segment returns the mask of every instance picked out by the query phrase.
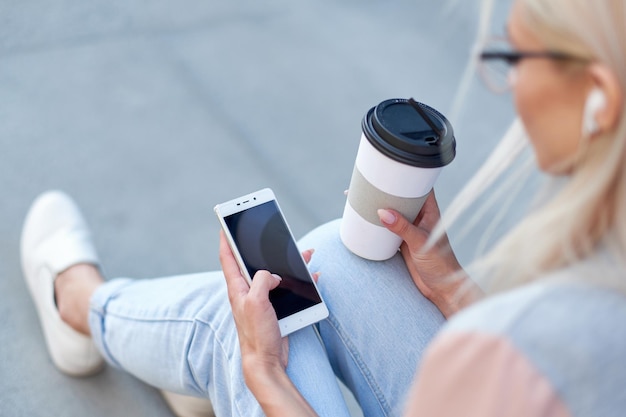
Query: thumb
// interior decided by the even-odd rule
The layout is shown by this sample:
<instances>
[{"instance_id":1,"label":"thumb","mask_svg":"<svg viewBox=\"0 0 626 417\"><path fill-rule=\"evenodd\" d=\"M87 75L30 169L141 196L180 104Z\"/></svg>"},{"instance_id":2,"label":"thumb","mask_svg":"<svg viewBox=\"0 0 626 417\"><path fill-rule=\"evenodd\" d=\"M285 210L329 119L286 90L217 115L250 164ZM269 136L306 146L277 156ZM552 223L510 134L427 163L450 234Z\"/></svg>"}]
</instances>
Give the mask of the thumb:
<instances>
[{"instance_id":1,"label":"thumb","mask_svg":"<svg viewBox=\"0 0 626 417\"><path fill-rule=\"evenodd\" d=\"M379 209L377 213L382 224L388 229L400 237L411 246L416 244L420 246L426 242L426 236L413 224L402 215L394 210L384 209Z\"/></svg>"},{"instance_id":2,"label":"thumb","mask_svg":"<svg viewBox=\"0 0 626 417\"><path fill-rule=\"evenodd\" d=\"M254 275L250 289L249 296L258 299L268 299L268 295L270 291L276 288L280 283L283 279L278 275L272 274L268 271L264 270L260 270Z\"/></svg>"}]
</instances>

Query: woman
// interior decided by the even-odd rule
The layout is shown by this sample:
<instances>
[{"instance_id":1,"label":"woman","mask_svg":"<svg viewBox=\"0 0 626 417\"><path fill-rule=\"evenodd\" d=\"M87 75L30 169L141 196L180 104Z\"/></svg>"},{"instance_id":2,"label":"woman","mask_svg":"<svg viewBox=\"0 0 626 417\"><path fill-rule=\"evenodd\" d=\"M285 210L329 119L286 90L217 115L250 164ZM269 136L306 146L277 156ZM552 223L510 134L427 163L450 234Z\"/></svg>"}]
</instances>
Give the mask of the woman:
<instances>
[{"instance_id":1,"label":"woman","mask_svg":"<svg viewBox=\"0 0 626 417\"><path fill-rule=\"evenodd\" d=\"M337 239L337 221L313 231L300 244L317 248L310 267L322 273L318 284L332 315L318 325L325 352L311 328L282 340L267 293L279 283L268 271L259 272L249 288L222 236L220 254L227 290L219 274L212 273L147 281L113 280L103 283L85 223L70 199L56 192L42 196L27 216L22 239L22 257L26 279L38 309L52 358L59 368L72 375L96 372L104 359L161 388L190 395L210 397L218 415L348 415L333 375L340 377L354 393L366 415L565 416L620 416L626 408L626 368L622 365L626 348L626 279L623 275L626 246L626 119L622 116L626 73L626 3L622 0L515 0L507 26L509 50L485 50L481 56L485 65L498 61L511 65L504 78L513 92L516 108L541 170L565 180L546 203L534 211L472 269L472 279L484 279L485 296L461 270L443 233L433 229L440 218L433 194L413 225L391 210L379 210L380 222L404 239L400 254L384 263L370 263L350 255ZM524 136L517 135L502 143L504 147L518 148ZM224 300L227 291L233 315Z\"/></svg>"}]
</instances>

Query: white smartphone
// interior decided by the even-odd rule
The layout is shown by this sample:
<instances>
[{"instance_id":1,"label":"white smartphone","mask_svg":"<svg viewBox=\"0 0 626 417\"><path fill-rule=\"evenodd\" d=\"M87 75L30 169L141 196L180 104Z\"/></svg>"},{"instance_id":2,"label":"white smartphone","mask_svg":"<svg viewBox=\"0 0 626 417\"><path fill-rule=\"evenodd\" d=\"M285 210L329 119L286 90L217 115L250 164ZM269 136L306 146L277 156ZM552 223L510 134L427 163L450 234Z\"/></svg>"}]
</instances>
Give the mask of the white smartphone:
<instances>
[{"instance_id":1,"label":"white smartphone","mask_svg":"<svg viewBox=\"0 0 626 417\"><path fill-rule=\"evenodd\" d=\"M284 336L328 317L328 310L297 246L272 190L267 188L218 205L214 209L242 273L250 284L257 270L267 270L280 276L282 280L278 287L270 292L270 300L276 312L281 333Z\"/></svg>"}]
</instances>

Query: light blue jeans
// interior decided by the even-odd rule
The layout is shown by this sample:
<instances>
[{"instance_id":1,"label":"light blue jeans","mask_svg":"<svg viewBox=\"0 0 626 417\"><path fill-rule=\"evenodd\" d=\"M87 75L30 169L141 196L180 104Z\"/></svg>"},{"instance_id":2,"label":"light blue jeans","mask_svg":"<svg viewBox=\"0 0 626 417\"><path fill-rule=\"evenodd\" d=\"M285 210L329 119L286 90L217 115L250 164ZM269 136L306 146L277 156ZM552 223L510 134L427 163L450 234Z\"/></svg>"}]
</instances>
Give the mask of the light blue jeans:
<instances>
[{"instance_id":1,"label":"light blue jeans","mask_svg":"<svg viewBox=\"0 0 626 417\"><path fill-rule=\"evenodd\" d=\"M417 290L400 255L384 262L366 261L350 253L339 240L339 221L334 221L312 231L298 243L302 249L312 248L316 250L310 265L311 270L321 272L319 287L330 311L330 317L317 325L318 334L312 326L289 336L290 350L287 372L295 384L320 416L350 416L335 377L339 377L355 395L366 416L396 416L402 414L405 399L424 349L444 322L444 316ZM211 398L217 416L262 416L260 407L245 385L241 369L241 360L235 325L231 315L222 271L147 280L113 279L101 286L92 297L90 325L94 341L109 363L156 387L185 394Z\"/></svg>"}]
</instances>

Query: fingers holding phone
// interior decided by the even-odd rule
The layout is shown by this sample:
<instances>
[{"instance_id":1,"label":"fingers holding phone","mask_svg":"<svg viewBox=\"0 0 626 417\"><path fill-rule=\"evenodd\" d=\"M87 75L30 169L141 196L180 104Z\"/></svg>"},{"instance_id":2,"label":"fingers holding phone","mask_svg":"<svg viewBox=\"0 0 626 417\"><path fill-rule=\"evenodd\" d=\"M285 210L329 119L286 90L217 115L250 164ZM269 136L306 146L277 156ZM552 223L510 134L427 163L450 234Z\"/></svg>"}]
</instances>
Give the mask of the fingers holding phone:
<instances>
[{"instance_id":1,"label":"fingers holding phone","mask_svg":"<svg viewBox=\"0 0 626 417\"><path fill-rule=\"evenodd\" d=\"M219 257L223 272L227 283L228 293L231 305L243 295L247 294L249 291L249 286L247 281L242 275L237 262L227 241L223 231L220 232Z\"/></svg>"},{"instance_id":2,"label":"fingers holding phone","mask_svg":"<svg viewBox=\"0 0 626 417\"><path fill-rule=\"evenodd\" d=\"M220 235L220 260L226 280L231 308L236 325L243 359L250 361L264 363L274 363L284 368L287 364L288 352L288 344L287 339L281 336L275 311L269 300L269 292L280 284L280 277L263 270L256 273L250 287L242 274L222 231Z\"/></svg>"}]
</instances>

